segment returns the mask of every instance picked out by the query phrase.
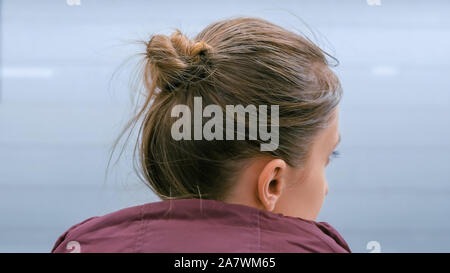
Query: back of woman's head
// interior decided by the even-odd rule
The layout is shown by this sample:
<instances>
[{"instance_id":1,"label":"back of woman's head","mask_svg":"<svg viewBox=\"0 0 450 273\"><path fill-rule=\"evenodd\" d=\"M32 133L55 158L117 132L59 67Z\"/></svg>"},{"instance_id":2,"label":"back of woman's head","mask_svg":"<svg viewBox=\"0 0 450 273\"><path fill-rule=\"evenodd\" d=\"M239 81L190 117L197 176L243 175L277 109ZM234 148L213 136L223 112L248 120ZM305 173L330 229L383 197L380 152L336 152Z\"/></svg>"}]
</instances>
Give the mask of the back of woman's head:
<instances>
[{"instance_id":1,"label":"back of woman's head","mask_svg":"<svg viewBox=\"0 0 450 273\"><path fill-rule=\"evenodd\" d=\"M308 156L313 138L327 123L341 97L341 91L338 79L328 67L327 54L308 39L261 19L249 18L239 18L212 23L191 40L176 30L171 36L155 35L146 43L145 64L143 76L146 89L146 98L133 122L141 121L137 146L139 155L140 169L144 179L156 194L163 199L176 198L201 198L223 200L233 185L234 179L251 159L264 156L284 160L289 166L300 168ZM226 105L255 105L278 106L278 124L279 144L272 150L261 150L262 139L252 139L249 135L249 123L245 122L245 140L207 139L187 139L177 140L172 137L172 126L176 119L171 112L176 105L185 105L194 110L194 97L201 97L203 106L216 105L226 112ZM204 125L210 119L200 116L200 126ZM272 113L268 113L267 124L271 124ZM190 123L194 132L195 121Z\"/></svg>"}]
</instances>

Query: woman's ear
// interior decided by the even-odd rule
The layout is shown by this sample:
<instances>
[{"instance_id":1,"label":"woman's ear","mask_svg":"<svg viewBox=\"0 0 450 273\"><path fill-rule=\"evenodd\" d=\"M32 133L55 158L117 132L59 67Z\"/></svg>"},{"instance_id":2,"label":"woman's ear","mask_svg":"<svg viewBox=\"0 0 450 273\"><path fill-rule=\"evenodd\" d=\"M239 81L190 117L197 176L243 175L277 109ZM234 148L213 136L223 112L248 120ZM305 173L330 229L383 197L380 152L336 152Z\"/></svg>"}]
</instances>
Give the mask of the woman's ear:
<instances>
[{"instance_id":1,"label":"woman's ear","mask_svg":"<svg viewBox=\"0 0 450 273\"><path fill-rule=\"evenodd\" d=\"M286 181L286 173L287 165L284 160L280 159L273 159L266 164L263 169L259 176L258 181L258 197L260 201L264 207L267 211L273 211L278 200L282 192L285 187Z\"/></svg>"}]
</instances>

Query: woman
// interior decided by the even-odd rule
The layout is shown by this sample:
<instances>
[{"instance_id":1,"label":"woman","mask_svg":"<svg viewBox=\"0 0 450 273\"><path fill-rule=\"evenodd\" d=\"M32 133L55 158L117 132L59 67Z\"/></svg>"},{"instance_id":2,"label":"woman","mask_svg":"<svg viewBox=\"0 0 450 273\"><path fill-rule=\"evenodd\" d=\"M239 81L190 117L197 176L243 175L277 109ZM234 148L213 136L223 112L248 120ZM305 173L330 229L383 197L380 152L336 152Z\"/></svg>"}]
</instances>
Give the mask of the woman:
<instances>
[{"instance_id":1,"label":"woman","mask_svg":"<svg viewBox=\"0 0 450 273\"><path fill-rule=\"evenodd\" d=\"M264 20L253 18L237 18L212 23L191 40L177 30L171 36L155 35L146 43L145 64L142 75L147 94L143 104L129 126L141 122L137 144L141 173L145 181L162 201L124 209L103 216L90 218L72 227L57 240L52 252L314 252L351 252L345 241L328 223L315 221L328 190L325 169L340 139L338 128L338 106L341 96L340 82L328 66L327 54L307 39Z\"/></svg>"}]
</instances>

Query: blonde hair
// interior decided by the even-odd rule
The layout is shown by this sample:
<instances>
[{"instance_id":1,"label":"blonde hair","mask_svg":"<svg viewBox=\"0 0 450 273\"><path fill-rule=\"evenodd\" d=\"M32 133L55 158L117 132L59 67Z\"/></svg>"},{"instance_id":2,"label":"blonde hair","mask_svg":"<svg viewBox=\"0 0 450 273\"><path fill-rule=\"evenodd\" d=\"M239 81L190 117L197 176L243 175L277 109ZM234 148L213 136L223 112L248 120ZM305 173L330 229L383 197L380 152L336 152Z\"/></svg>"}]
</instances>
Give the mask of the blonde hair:
<instances>
[{"instance_id":1,"label":"blonde hair","mask_svg":"<svg viewBox=\"0 0 450 273\"><path fill-rule=\"evenodd\" d=\"M308 39L264 20L256 18L238 18L220 21L209 25L192 40L177 30L171 36L155 35L146 43L143 72L143 82L147 92L143 103L122 134L142 119L135 148L139 161L139 175L161 199L201 198L223 200L233 184L233 179L251 158L259 156L268 156L285 160L291 166L300 168L307 158L311 144L318 131L327 126L328 121L339 102L342 94L339 81L329 67L327 57L331 57ZM200 96L205 104L217 104L224 110L226 105L279 105L279 148L273 151L260 152L258 140L231 141L208 140L194 141L176 141L170 137L173 118L170 111L175 105L182 104L192 107L194 96Z\"/></svg>"}]
</instances>

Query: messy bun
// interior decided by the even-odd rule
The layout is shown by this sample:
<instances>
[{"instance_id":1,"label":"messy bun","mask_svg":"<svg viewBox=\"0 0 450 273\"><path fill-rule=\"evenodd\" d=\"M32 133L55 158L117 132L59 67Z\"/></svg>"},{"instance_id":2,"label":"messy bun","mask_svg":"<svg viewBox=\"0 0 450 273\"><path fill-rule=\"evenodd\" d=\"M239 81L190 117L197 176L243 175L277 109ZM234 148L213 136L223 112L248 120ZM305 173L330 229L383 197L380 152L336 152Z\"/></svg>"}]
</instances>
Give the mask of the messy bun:
<instances>
[{"instance_id":1,"label":"messy bun","mask_svg":"<svg viewBox=\"0 0 450 273\"><path fill-rule=\"evenodd\" d=\"M203 41L193 41L183 34L177 29L170 37L165 35L154 35L146 45L146 56L148 63L148 69L150 80L157 89L171 91L184 83L191 83L204 77L208 71L208 67L209 63L207 59L211 54L212 49L208 44Z\"/></svg>"}]
</instances>

